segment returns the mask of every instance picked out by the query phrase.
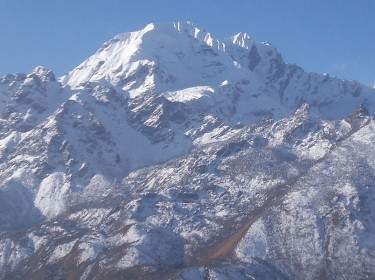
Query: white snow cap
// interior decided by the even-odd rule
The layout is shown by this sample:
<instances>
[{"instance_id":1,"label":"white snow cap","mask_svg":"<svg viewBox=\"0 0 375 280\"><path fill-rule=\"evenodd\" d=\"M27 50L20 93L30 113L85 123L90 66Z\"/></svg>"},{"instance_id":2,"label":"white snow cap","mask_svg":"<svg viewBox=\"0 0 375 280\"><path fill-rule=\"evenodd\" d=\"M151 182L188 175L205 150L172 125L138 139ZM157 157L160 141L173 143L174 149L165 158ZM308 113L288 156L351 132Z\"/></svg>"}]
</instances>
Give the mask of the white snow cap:
<instances>
[{"instance_id":1,"label":"white snow cap","mask_svg":"<svg viewBox=\"0 0 375 280\"><path fill-rule=\"evenodd\" d=\"M177 31L179 33L184 33L195 38L205 38L205 35L210 33L202 32L205 34L200 34L202 33L200 29L196 27L193 23L187 21L185 22L169 22L151 23L147 25L142 29L138 31L132 32L130 33L136 33L142 36L150 32L157 32L158 34L162 34L171 35ZM122 40L129 38L128 33L123 33L118 35L114 38ZM211 35L208 36L211 37Z\"/></svg>"},{"instance_id":2,"label":"white snow cap","mask_svg":"<svg viewBox=\"0 0 375 280\"><path fill-rule=\"evenodd\" d=\"M44 66L37 66L32 72L31 74L35 74L37 76L43 81L51 80L55 80L55 77L52 71L43 67Z\"/></svg>"},{"instance_id":3,"label":"white snow cap","mask_svg":"<svg viewBox=\"0 0 375 280\"><path fill-rule=\"evenodd\" d=\"M246 33L244 32L239 32L239 33L231 37L232 43L236 45L239 45L240 47L247 48L252 45L251 37Z\"/></svg>"},{"instance_id":4,"label":"white snow cap","mask_svg":"<svg viewBox=\"0 0 375 280\"><path fill-rule=\"evenodd\" d=\"M115 85L119 85L120 81L136 73L139 69L152 68L155 60L165 63L179 65L180 61L175 56L175 51L180 50L179 55L188 59L185 55L189 54L189 42L193 44L196 40L211 47L214 46L219 50L219 43L208 33L197 28L190 22L174 22L172 23L151 23L141 30L138 31L119 34L114 38L105 43L96 53L62 78L61 79L62 84L68 84L74 88L79 88L88 82L95 82L110 83ZM153 84L152 77L149 77L148 84ZM181 72L181 67L176 67L179 69L172 69ZM194 63L189 59L192 65Z\"/></svg>"}]
</instances>

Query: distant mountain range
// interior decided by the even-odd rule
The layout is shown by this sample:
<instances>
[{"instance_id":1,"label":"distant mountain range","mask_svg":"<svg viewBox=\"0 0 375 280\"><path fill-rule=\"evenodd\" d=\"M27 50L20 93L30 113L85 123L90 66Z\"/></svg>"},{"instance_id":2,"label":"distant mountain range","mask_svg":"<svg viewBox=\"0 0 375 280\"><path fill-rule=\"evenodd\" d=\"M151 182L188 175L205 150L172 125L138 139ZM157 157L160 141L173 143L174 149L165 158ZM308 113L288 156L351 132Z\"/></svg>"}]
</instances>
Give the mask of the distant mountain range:
<instances>
[{"instance_id":1,"label":"distant mountain range","mask_svg":"<svg viewBox=\"0 0 375 280\"><path fill-rule=\"evenodd\" d=\"M285 63L280 53L268 42L255 42L245 32L220 41L188 22L148 24L143 30L118 35L106 43L92 56L61 78L56 78L51 71L39 66L30 74L9 74L0 79L0 279L328 279L375 279L375 88L321 74L309 73L295 65Z\"/></svg>"}]
</instances>

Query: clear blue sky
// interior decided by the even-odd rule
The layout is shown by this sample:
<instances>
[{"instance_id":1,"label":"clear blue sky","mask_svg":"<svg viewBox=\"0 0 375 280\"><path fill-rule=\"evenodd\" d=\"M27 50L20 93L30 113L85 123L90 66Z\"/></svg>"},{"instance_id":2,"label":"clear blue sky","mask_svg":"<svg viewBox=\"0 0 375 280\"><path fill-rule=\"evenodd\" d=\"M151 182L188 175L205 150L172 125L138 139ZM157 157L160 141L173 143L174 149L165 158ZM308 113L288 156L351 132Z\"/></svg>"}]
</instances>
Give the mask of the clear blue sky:
<instances>
[{"instance_id":1,"label":"clear blue sky","mask_svg":"<svg viewBox=\"0 0 375 280\"><path fill-rule=\"evenodd\" d=\"M7 73L24 72L29 73L36 65L42 65L54 71L57 76L63 75L92 54L106 41L118 33L139 30L150 22L191 21L198 27L212 33L215 38L225 38L241 31L248 32L255 41L270 41L281 53L287 62L296 64L308 71L323 73L327 72L341 78L354 79L368 85L375 83L375 0L231 0L173 0L127 0L0 0L0 77Z\"/></svg>"}]
</instances>

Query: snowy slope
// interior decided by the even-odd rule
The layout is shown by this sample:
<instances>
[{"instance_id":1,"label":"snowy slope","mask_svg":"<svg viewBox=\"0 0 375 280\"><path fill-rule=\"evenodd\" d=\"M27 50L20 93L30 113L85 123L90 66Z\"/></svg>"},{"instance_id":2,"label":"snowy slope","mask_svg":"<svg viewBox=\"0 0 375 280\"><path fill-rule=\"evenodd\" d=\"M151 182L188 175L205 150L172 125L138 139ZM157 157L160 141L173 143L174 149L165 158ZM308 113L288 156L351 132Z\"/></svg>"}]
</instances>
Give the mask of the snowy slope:
<instances>
[{"instance_id":1,"label":"snowy slope","mask_svg":"<svg viewBox=\"0 0 375 280\"><path fill-rule=\"evenodd\" d=\"M106 43L92 56L61 78L56 79L51 71L38 66L32 73L7 75L0 80L0 279L309 279L373 279L375 218L374 197L375 90L355 82L303 71L300 67L285 63L280 53L268 42L258 43L245 33L239 33L229 39L218 40L188 22L181 23L148 24L143 30L118 35Z\"/></svg>"},{"instance_id":2,"label":"snowy slope","mask_svg":"<svg viewBox=\"0 0 375 280\"><path fill-rule=\"evenodd\" d=\"M106 84L125 90L134 98L141 94L163 94L171 91L176 92L197 86L210 87L216 102L239 101L235 108L238 112L231 117L245 122L250 116L243 117L243 114L252 115L269 115L279 118L290 114L305 102L315 106L320 113L329 118L342 118L361 103L371 103L370 109L373 110L373 89L365 87L354 81L345 81L325 75L305 72L296 65L286 64L276 49L269 43L259 43L254 41L245 33L239 33L231 38L220 41L212 38L211 34L201 31L191 23L149 24L142 30L136 32L121 34L109 41L95 54L61 79L61 82L75 88L79 88L90 82Z\"/></svg>"},{"instance_id":3,"label":"snowy slope","mask_svg":"<svg viewBox=\"0 0 375 280\"><path fill-rule=\"evenodd\" d=\"M44 120L65 100L69 97L70 91L62 88L60 83L56 81L54 74L40 66L28 75L22 74L8 75L0 79L0 97L1 129L0 133L4 136L10 131L15 131L26 132L33 128Z\"/></svg>"}]
</instances>

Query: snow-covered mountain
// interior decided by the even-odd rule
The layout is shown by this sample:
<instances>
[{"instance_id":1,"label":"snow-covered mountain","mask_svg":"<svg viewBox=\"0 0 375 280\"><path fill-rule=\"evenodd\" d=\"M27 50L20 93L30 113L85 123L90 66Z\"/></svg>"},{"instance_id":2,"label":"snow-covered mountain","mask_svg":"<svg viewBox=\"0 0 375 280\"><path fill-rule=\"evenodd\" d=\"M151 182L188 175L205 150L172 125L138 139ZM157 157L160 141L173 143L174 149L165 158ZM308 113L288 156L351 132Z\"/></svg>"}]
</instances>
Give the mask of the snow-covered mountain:
<instances>
[{"instance_id":1,"label":"snow-covered mountain","mask_svg":"<svg viewBox=\"0 0 375 280\"><path fill-rule=\"evenodd\" d=\"M285 63L277 49L270 44L254 42L245 32L219 41L190 23L148 24L143 30L118 35L106 43L92 56L61 78L56 79L51 71L38 67L30 74L7 75L0 80L0 279L319 279L374 279L375 243L375 89L358 83L315 73L306 73L298 66Z\"/></svg>"}]
</instances>

